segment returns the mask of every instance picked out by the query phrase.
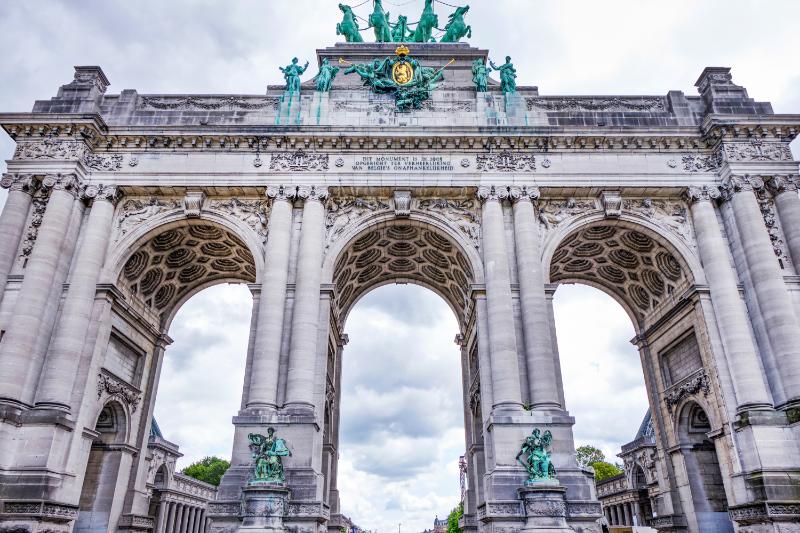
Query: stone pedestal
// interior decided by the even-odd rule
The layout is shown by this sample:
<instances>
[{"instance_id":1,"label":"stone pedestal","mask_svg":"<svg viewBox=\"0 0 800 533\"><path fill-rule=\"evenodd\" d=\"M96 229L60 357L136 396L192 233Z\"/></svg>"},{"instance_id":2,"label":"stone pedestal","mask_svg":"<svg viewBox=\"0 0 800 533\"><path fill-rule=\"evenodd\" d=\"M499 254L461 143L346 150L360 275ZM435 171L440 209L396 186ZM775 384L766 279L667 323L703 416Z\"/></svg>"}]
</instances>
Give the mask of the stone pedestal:
<instances>
[{"instance_id":1,"label":"stone pedestal","mask_svg":"<svg viewBox=\"0 0 800 533\"><path fill-rule=\"evenodd\" d=\"M264 483L251 483L242 489L242 506L241 511L242 523L237 531L252 533L284 533L283 519L286 512L289 495L289 489L284 485Z\"/></svg>"},{"instance_id":2,"label":"stone pedestal","mask_svg":"<svg viewBox=\"0 0 800 533\"><path fill-rule=\"evenodd\" d=\"M524 488L519 489L519 496L522 501L525 515L525 524L521 531L527 531L541 533L570 532L574 530L567 525L567 508L565 496L566 488L561 486L558 481L527 482Z\"/></svg>"}]
</instances>

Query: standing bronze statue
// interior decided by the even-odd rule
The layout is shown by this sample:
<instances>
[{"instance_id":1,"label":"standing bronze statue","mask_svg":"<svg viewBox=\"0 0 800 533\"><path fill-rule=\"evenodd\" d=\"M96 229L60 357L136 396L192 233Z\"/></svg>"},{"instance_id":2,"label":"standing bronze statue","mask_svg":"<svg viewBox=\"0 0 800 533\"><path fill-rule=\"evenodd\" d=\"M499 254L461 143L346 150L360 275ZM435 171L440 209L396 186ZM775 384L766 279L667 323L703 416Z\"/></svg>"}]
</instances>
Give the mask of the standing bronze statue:
<instances>
[{"instance_id":1,"label":"standing bronze statue","mask_svg":"<svg viewBox=\"0 0 800 533\"><path fill-rule=\"evenodd\" d=\"M317 92L329 92L335 77L339 71L339 67L330 64L328 58L324 58L320 67L319 72L314 79L316 83L315 87Z\"/></svg>"},{"instance_id":2,"label":"standing bronze statue","mask_svg":"<svg viewBox=\"0 0 800 533\"><path fill-rule=\"evenodd\" d=\"M509 55L505 57L506 62L499 67L490 60L490 64L492 68L500 73L501 81L501 89L503 93L516 93L516 76L517 78L516 70Z\"/></svg>"},{"instance_id":3,"label":"standing bronze statue","mask_svg":"<svg viewBox=\"0 0 800 533\"><path fill-rule=\"evenodd\" d=\"M286 91L290 93L300 92L301 84L300 76L305 72L309 64L307 60L305 65L301 67L298 62L298 58L294 57L292 60L291 64L285 67L278 67L283 72L286 83Z\"/></svg>"},{"instance_id":4,"label":"standing bronze statue","mask_svg":"<svg viewBox=\"0 0 800 533\"><path fill-rule=\"evenodd\" d=\"M254 462L251 483L272 483L281 484L285 483L285 473L282 461L283 457L292 455L286 444L285 440L275 436L275 429L270 427L267 436L252 433L248 435L248 439L251 443L250 448Z\"/></svg>"}]
</instances>

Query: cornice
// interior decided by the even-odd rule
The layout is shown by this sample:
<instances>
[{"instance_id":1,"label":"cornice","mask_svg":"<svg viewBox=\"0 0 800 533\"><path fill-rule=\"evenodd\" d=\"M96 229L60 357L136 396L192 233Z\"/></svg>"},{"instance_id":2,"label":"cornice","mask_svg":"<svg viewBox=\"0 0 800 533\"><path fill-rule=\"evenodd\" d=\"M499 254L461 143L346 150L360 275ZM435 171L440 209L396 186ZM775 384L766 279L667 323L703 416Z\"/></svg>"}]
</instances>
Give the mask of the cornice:
<instances>
[{"instance_id":1,"label":"cornice","mask_svg":"<svg viewBox=\"0 0 800 533\"><path fill-rule=\"evenodd\" d=\"M62 114L50 113L0 113L0 125L13 140L21 140L30 136L32 139L48 137L82 137L87 140L99 138L107 134L109 130L108 126L99 113L66 113Z\"/></svg>"},{"instance_id":2,"label":"cornice","mask_svg":"<svg viewBox=\"0 0 800 533\"><path fill-rule=\"evenodd\" d=\"M730 115L710 114L705 116L699 127L701 134L706 141L713 145L722 141L755 137L767 140L790 142L800 133L800 114L750 115Z\"/></svg>"}]
</instances>

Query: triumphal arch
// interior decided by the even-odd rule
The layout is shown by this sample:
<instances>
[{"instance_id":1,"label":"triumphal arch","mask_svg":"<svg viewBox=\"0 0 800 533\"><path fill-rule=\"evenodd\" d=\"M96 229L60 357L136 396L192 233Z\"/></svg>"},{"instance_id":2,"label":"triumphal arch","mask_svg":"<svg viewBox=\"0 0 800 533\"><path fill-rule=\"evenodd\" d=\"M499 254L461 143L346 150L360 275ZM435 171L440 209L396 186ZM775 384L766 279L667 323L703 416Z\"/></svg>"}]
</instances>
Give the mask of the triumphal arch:
<instances>
[{"instance_id":1,"label":"triumphal arch","mask_svg":"<svg viewBox=\"0 0 800 533\"><path fill-rule=\"evenodd\" d=\"M648 96L555 96L516 81L536 79L535 72L516 72L513 62L463 42L465 9L453 14L441 42L431 42L431 0L417 30L380 22L379 2L369 19L379 42L363 42L347 5L339 29L344 41L320 50L308 73L302 57L282 68L287 82L260 95L173 95L106 92L110 82L98 66L75 67L75 78L28 113L3 113L0 124L18 145L1 185L9 190L0 228L0 531L286 531L307 533L340 530L342 508L337 489L339 402L347 313L365 292L386 283L419 283L444 298L458 318L463 394L468 482L462 526L465 531L600 531L601 510L590 471L576 464L568 397L564 397L551 301L559 284L579 282L603 289L622 305L633 321L652 412L652 445L628 444L637 486L647 494L649 524L661 531L797 532L800 515L800 178L788 144L798 134L800 115L779 115L734 82L729 68L706 68L696 81L697 95L674 91ZM199 290L224 282L247 283L253 294L252 322L241 408L233 417L232 466L200 521L175 516L175 508L151 502L157 465L146 447L170 323L180 306Z\"/></svg>"}]
</instances>

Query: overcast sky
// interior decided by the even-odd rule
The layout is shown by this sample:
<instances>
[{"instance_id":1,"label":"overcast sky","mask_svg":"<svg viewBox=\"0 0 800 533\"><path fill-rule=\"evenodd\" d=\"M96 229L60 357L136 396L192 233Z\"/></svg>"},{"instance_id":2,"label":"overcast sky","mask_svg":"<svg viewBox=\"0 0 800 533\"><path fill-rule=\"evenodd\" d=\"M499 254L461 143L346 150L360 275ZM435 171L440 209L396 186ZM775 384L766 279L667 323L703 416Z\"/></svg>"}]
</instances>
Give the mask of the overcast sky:
<instances>
[{"instance_id":1,"label":"overcast sky","mask_svg":"<svg viewBox=\"0 0 800 533\"><path fill-rule=\"evenodd\" d=\"M34 99L47 99L72 78L73 65L101 65L111 82L111 94L130 87L142 93L263 93L266 85L282 81L278 68L295 56L313 61L315 49L336 42L334 26L341 19L336 0L189 1L121 0L41 1L4 1L0 18L0 111L29 111ZM542 94L663 94L672 89L696 95L693 83L705 66L732 66L735 82L748 88L751 97L772 102L776 112L800 113L800 74L794 45L800 13L798 0L615 1L473 0L467 22L473 26L472 44L489 49L496 60L510 53L517 67L520 85L538 85ZM464 452L458 349L452 341L458 327L450 310L435 294L414 286L388 286L372 292L357 305L346 325L351 341L345 353L340 480L343 511L364 526L389 532L403 522L403 532L431 527L434 515L444 516L458 501L457 457ZM238 410L251 303L249 292L244 286L219 286L200 293L181 309L170 333L176 341L167 353L156 409L165 436L178 443L185 454L181 466L210 453L229 457L232 428L229 418ZM634 329L620 307L603 293L586 287L564 286L556 292L556 315L568 406L577 419L575 432L578 443L595 443L612 456L621 444L632 438L647 407L639 358L629 341ZM383 0L388 10L415 21L424 0ZM0 133L0 160L12 157L13 141ZM452 10L438 4L440 20Z\"/></svg>"}]
</instances>

